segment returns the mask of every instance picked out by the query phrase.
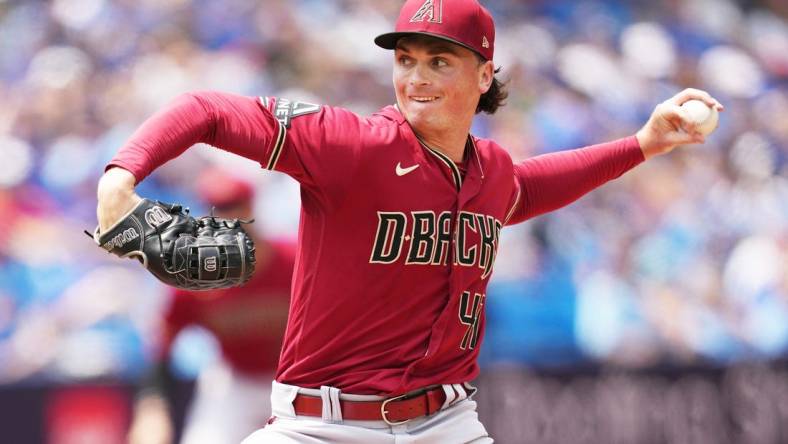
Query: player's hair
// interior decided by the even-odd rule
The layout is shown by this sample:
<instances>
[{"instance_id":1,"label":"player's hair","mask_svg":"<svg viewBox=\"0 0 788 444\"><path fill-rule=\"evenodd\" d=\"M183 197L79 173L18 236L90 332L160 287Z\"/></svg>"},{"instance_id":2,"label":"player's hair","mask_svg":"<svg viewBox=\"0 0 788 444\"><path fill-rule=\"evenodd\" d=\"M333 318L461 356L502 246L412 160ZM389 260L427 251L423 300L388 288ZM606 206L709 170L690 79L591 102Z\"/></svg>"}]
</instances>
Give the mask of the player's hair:
<instances>
[{"instance_id":1,"label":"player's hair","mask_svg":"<svg viewBox=\"0 0 788 444\"><path fill-rule=\"evenodd\" d=\"M506 83L501 81L494 77L491 85L488 91L481 95L479 102L476 109L477 114L481 112L489 114L494 114L499 107L505 105L505 101L508 97L508 93L505 89ZM494 70L494 74L498 74L501 70L501 67Z\"/></svg>"}]
</instances>

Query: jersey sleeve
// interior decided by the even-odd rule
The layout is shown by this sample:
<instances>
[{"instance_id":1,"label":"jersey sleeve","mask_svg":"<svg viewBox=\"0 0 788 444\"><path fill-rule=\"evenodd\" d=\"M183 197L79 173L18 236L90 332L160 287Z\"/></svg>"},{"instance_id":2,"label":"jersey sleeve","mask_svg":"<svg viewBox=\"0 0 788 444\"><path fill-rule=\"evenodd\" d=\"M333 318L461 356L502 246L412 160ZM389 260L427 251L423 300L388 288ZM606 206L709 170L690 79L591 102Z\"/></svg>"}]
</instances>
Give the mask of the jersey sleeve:
<instances>
[{"instance_id":1,"label":"jersey sleeve","mask_svg":"<svg viewBox=\"0 0 788 444\"><path fill-rule=\"evenodd\" d=\"M187 149L196 144L203 143L228 151L259 162L275 144L278 124L271 114L264 111L255 97L247 97L225 93L207 91L182 94L145 121L119 150L107 167L119 166L131 172L139 183L159 166L183 153Z\"/></svg>"},{"instance_id":2,"label":"jersey sleeve","mask_svg":"<svg viewBox=\"0 0 788 444\"><path fill-rule=\"evenodd\" d=\"M212 91L183 94L145 121L121 148L106 168L117 166L129 170L139 182L160 166L179 155L195 144L204 143L259 162L263 168L283 172L293 177L303 185L317 189L347 184L352 178L352 172L359 161L364 135L372 135L364 120L348 110L272 97L249 97Z\"/></svg>"},{"instance_id":3,"label":"jersey sleeve","mask_svg":"<svg viewBox=\"0 0 788 444\"><path fill-rule=\"evenodd\" d=\"M514 166L514 192L510 199L512 203L507 215L506 225L512 225L568 205L599 186L620 176L645 160L636 138L632 136L620 140L573 150L547 154L530 158Z\"/></svg>"}]
</instances>

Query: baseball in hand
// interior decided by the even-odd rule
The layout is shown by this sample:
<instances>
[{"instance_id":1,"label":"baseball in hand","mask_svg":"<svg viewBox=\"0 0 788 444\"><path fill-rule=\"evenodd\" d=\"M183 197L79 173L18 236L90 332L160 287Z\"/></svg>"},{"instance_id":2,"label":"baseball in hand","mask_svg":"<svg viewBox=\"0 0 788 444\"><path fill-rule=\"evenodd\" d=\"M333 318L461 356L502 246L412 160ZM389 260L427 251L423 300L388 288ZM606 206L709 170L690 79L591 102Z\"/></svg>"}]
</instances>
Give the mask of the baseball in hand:
<instances>
[{"instance_id":1,"label":"baseball in hand","mask_svg":"<svg viewBox=\"0 0 788 444\"><path fill-rule=\"evenodd\" d=\"M717 128L719 116L719 112L715 107L711 107L701 100L693 99L682 104L681 106L686 112L689 118L696 126L697 131L706 137Z\"/></svg>"}]
</instances>

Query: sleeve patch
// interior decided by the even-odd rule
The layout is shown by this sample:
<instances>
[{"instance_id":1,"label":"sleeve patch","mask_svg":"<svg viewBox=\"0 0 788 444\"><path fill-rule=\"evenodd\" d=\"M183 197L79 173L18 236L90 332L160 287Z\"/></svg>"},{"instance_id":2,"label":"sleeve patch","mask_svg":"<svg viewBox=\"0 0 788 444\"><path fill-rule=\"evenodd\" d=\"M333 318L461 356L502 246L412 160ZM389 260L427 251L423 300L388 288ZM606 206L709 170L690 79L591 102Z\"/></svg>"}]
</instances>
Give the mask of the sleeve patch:
<instances>
[{"instance_id":1,"label":"sleeve patch","mask_svg":"<svg viewBox=\"0 0 788 444\"><path fill-rule=\"evenodd\" d=\"M264 97L264 103L270 110L270 105L273 100L274 106L272 112L274 116L285 128L289 129L293 118L313 113L319 112L322 106L320 105L298 101L293 101L282 98L278 98Z\"/></svg>"}]
</instances>

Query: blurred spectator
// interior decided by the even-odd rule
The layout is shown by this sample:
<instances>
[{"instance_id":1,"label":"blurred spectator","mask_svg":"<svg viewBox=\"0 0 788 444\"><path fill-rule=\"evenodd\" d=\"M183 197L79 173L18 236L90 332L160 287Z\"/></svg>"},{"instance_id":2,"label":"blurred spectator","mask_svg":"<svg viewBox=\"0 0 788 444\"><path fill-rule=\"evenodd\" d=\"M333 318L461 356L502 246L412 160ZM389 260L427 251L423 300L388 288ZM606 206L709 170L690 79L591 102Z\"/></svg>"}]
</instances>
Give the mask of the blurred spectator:
<instances>
[{"instance_id":1,"label":"blurred spectator","mask_svg":"<svg viewBox=\"0 0 788 444\"><path fill-rule=\"evenodd\" d=\"M129 440L133 444L168 443L173 441L174 429L168 404L174 400L175 377L172 368L173 345L177 335L187 326L200 326L216 337L222 357L200 373L180 442L186 444L209 443L213 444L236 443L264 424L270 415L270 386L276 367L287 318L291 279L295 256L295 247L287 243L275 242L256 234L253 225L248 229L256 246L256 270L249 282L237 288L194 292L172 289L169 303L162 320L161 333L150 375L146 378L136 401ZM250 183L228 172L212 169L202 173L197 184L199 196L208 205L214 207L215 217L251 220L254 190Z\"/></svg>"}]
</instances>

